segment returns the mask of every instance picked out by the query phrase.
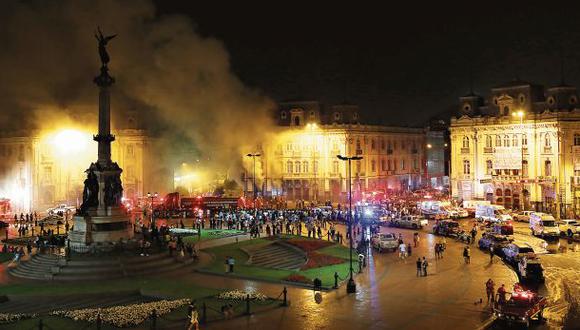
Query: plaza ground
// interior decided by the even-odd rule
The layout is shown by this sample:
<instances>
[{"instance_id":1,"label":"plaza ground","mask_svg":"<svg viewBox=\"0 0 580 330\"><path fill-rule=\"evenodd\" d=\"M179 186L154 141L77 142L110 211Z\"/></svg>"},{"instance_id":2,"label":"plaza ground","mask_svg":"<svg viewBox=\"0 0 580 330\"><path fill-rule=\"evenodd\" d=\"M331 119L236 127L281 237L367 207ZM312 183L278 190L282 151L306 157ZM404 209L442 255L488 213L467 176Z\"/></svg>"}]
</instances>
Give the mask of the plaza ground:
<instances>
[{"instance_id":1,"label":"plaza ground","mask_svg":"<svg viewBox=\"0 0 580 330\"><path fill-rule=\"evenodd\" d=\"M369 255L368 266L354 278L358 289L356 295L347 295L344 285L337 290L322 292L323 302L317 305L312 290L292 286L288 286L288 296L291 302L290 307L275 309L229 320L211 322L202 329L363 329L393 329L397 328L414 329L439 329L443 324L446 329L476 329L489 325L490 312L485 300L485 281L491 277L497 286L503 283L510 288L517 280L515 273L497 258L491 264L487 254L477 249L476 245L472 245L472 263L465 266L461 254L464 244L448 239L448 248L443 259L435 261L433 247L438 237L431 234L429 229L423 229L420 233L421 240L419 248L413 249L413 255L405 260L400 260L396 253L382 253L374 252ZM283 285L260 281L205 274L191 271L165 275L152 278L122 280L106 284L105 290L138 289L173 296L202 297L216 292L230 289L255 290L274 298L280 295ZM574 324L575 301L568 300L571 293L576 300L578 287L577 275L579 252L568 252L541 256L546 272L546 286L539 291L550 298L550 303L546 316L550 319L545 323L533 325L534 329L556 328L565 324ZM19 282L7 277L3 271L0 280L4 283L0 288L1 294L37 294L52 295L104 291L93 283L79 284L64 284ZM416 277L415 258L426 256L430 264L428 277ZM402 233L406 242L412 243L413 230L390 228L381 228L385 232ZM182 325L166 325L172 329L183 329ZM531 239L522 231L518 239ZM460 220L467 228L472 224L466 220ZM563 310L571 310L566 318ZM338 226L339 231L344 231L344 227Z\"/></svg>"}]
</instances>

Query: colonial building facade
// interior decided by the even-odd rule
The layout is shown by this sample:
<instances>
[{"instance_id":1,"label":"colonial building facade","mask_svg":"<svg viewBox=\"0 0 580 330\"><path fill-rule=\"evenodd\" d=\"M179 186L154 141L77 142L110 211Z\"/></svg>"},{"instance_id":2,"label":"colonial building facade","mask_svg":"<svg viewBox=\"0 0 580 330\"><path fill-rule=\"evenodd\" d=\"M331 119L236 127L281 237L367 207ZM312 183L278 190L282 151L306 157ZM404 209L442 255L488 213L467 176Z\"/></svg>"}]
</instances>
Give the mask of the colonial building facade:
<instances>
[{"instance_id":1,"label":"colonial building facade","mask_svg":"<svg viewBox=\"0 0 580 330\"><path fill-rule=\"evenodd\" d=\"M54 135L45 136L34 132L12 132L0 136L0 197L10 199L13 211L20 212L26 212L34 210L43 210L58 203L64 203L75 206L82 201L82 194L83 182L86 177L84 170L91 161L95 161L96 145L93 141L91 133L75 131L63 141L59 141L62 145L55 145ZM144 195L149 187L146 163L151 152L151 140L142 129L123 129L115 131L116 139L112 144L112 157L123 170L122 177L125 197L134 198ZM69 148L71 144L80 143L80 150L59 150L59 147ZM71 138L84 141L70 141ZM53 134L59 135L58 131Z\"/></svg>"},{"instance_id":2,"label":"colonial building facade","mask_svg":"<svg viewBox=\"0 0 580 330\"><path fill-rule=\"evenodd\" d=\"M425 129L371 125L366 125L359 122L359 107L354 105L337 105L324 108L318 101L282 103L277 112L278 127L272 140L262 145L258 177L263 186L258 188L266 196L283 196L289 200L346 202L348 187L348 169L347 162L338 160L337 155L350 156L362 156L363 160L353 161L351 170L353 197L360 199L364 192L414 189L432 183L427 174L427 157L433 158L432 172L439 174L440 167L435 161L443 161L442 155L432 156L428 154L442 151L435 146L443 145L436 133L429 137L434 141L431 149L426 148L427 144ZM247 180L250 184L246 191L251 191L251 180ZM248 173L249 179L253 173Z\"/></svg>"},{"instance_id":3,"label":"colonial building facade","mask_svg":"<svg viewBox=\"0 0 580 330\"><path fill-rule=\"evenodd\" d=\"M457 200L485 199L510 209L532 209L551 212L558 216L571 216L580 212L580 113L576 88L564 84L546 89L539 85L517 80L492 89L488 101L472 93L460 98L460 116L451 119L451 180L452 196Z\"/></svg>"}]
</instances>

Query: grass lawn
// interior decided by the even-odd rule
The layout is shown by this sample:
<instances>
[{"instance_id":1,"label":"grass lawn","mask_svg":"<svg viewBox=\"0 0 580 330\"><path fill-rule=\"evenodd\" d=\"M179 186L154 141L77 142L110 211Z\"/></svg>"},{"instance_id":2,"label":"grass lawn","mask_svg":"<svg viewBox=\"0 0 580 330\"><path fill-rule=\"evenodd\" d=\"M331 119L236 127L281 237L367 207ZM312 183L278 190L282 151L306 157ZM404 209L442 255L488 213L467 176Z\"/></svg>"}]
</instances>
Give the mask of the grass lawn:
<instances>
[{"instance_id":1,"label":"grass lawn","mask_svg":"<svg viewBox=\"0 0 580 330\"><path fill-rule=\"evenodd\" d=\"M293 274L303 275L312 281L315 277L321 279L323 286L334 286L334 273L337 272L341 278L345 278L349 271L349 265L348 260L349 248L337 244L317 250L318 253L326 254L345 259L345 263L315 268L302 271L296 271L276 269L259 267L251 265L245 265L250 256L240 248L249 247L267 244L272 241L264 239L255 239L234 244L230 244L205 250L215 256L214 261L204 268L206 270L219 273L225 273L225 257L230 256L236 260L235 269L235 274L254 278L258 280L263 280L280 281ZM358 271L357 254L353 252L353 270ZM299 238L293 236L291 238Z\"/></svg>"},{"instance_id":2,"label":"grass lawn","mask_svg":"<svg viewBox=\"0 0 580 330\"><path fill-rule=\"evenodd\" d=\"M199 235L187 236L182 239L186 243L194 243L196 242L214 239L226 237L244 233L243 231L237 230L231 230L209 229L201 229L201 240Z\"/></svg>"},{"instance_id":3,"label":"grass lawn","mask_svg":"<svg viewBox=\"0 0 580 330\"><path fill-rule=\"evenodd\" d=\"M143 294L156 294L167 296L182 298L188 298L203 297L218 294L220 290L201 287L185 278L142 277L142 278L123 279L115 280L62 283L55 282L50 284L39 282L15 283L0 286L0 295L4 294L11 295L64 295L94 293L100 293L141 290Z\"/></svg>"}]
</instances>

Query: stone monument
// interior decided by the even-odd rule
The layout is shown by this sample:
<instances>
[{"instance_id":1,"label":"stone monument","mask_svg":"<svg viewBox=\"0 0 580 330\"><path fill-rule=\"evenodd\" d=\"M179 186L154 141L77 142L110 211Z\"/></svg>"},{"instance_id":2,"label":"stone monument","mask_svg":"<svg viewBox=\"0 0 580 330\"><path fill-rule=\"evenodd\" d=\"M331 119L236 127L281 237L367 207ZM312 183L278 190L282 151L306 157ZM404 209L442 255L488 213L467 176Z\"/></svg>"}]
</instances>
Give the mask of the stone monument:
<instances>
[{"instance_id":1,"label":"stone monument","mask_svg":"<svg viewBox=\"0 0 580 330\"><path fill-rule=\"evenodd\" d=\"M98 142L98 158L96 162L91 164L85 172L87 176L84 182L83 197L83 202L73 219L74 223L73 230L69 232L69 243L72 250L78 252L86 252L108 250L121 240L125 241L131 238L133 232L130 225L130 218L122 207L122 194L123 190L120 177L122 170L117 164L111 160L111 142L115 141L115 136L110 133L110 88L116 80L109 74L108 64L110 60L106 47L107 43L117 35L104 36L98 27L95 36L98 42L98 50L101 61L100 74L92 80L99 88L99 123L98 134L92 138Z\"/></svg>"}]
</instances>

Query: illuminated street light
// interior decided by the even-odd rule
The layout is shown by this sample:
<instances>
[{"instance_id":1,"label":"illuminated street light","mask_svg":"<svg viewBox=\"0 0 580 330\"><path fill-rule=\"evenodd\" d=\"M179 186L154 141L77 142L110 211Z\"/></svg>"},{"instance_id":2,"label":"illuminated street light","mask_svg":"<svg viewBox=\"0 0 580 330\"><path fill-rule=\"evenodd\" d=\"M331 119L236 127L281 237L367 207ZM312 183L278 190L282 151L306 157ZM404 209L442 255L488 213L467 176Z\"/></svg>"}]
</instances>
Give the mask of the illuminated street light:
<instances>
[{"instance_id":1,"label":"illuminated street light","mask_svg":"<svg viewBox=\"0 0 580 330\"><path fill-rule=\"evenodd\" d=\"M524 156L523 137L521 142L520 140L521 159L520 162L521 162L520 175L520 182L521 186L520 197L521 210L523 210L523 190L524 192L523 178ZM523 118L525 114L524 111L520 110L512 113L512 116L521 118L520 119L520 125L523 125ZM523 133L523 127L520 127L520 128Z\"/></svg>"},{"instance_id":2,"label":"illuminated street light","mask_svg":"<svg viewBox=\"0 0 580 330\"><path fill-rule=\"evenodd\" d=\"M431 144L427 144L427 148L430 149L432 148L432 145Z\"/></svg>"},{"instance_id":3,"label":"illuminated street light","mask_svg":"<svg viewBox=\"0 0 580 330\"><path fill-rule=\"evenodd\" d=\"M351 161L356 160L361 160L364 158L360 156L344 157L346 156L337 155L337 158L343 161L348 161L348 178L349 200L348 225L350 253L349 257L350 265L350 277L346 288L348 293L356 293L356 285L353 279L352 253L353 246L352 225L352 204L351 169Z\"/></svg>"},{"instance_id":4,"label":"illuminated street light","mask_svg":"<svg viewBox=\"0 0 580 330\"><path fill-rule=\"evenodd\" d=\"M147 195L147 196L150 200L151 210L151 227L155 226L154 210L153 203L154 199L158 197L158 193L156 192L152 194L153 193L148 192Z\"/></svg>"},{"instance_id":5,"label":"illuminated street light","mask_svg":"<svg viewBox=\"0 0 580 330\"><path fill-rule=\"evenodd\" d=\"M257 195L256 186L256 157L260 157L262 155L259 153L249 153L245 156L250 157L253 159L253 185L254 205L254 211L255 215L257 211L256 204Z\"/></svg>"}]
</instances>

